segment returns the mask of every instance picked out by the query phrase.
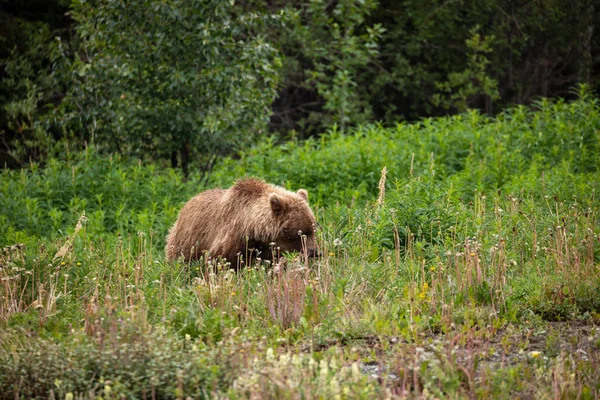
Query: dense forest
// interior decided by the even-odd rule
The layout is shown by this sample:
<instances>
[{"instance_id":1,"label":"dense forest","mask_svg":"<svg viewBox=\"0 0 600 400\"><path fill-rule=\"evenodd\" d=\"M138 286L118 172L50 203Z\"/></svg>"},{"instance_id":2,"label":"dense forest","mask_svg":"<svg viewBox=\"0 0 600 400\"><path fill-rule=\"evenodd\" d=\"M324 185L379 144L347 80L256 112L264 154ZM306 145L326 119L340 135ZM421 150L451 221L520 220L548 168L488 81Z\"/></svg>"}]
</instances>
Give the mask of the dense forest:
<instances>
[{"instance_id":1,"label":"dense forest","mask_svg":"<svg viewBox=\"0 0 600 400\"><path fill-rule=\"evenodd\" d=\"M1 0L0 18L3 31L0 47L0 163L14 168L64 151L61 141L67 140L72 148L93 143L97 148L145 158L170 160L172 165L207 173L219 156L229 155L257 140L273 134L282 139L315 137L334 125L341 131L374 120L389 126L401 121L458 113L472 107L492 116L512 105L532 103L541 96L571 98L577 83L596 89L600 78L600 43L597 30L600 9L588 0L516 1L512 0L458 1L275 1L139 0L133 1Z\"/></svg>"}]
</instances>

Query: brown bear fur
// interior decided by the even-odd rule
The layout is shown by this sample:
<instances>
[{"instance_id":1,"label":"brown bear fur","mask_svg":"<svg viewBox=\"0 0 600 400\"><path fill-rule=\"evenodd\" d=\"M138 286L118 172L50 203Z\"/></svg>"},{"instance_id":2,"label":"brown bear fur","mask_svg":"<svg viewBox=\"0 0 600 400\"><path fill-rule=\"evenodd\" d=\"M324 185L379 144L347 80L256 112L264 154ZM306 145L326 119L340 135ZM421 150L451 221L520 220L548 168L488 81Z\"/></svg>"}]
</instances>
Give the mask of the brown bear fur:
<instances>
[{"instance_id":1,"label":"brown bear fur","mask_svg":"<svg viewBox=\"0 0 600 400\"><path fill-rule=\"evenodd\" d=\"M271 249L279 247L279 252L294 251L303 252L302 241L309 256L315 256L318 252L314 234L315 224L315 217L308 204L308 193L303 188L294 193L278 186L268 184L260 180L249 178L237 181L230 189L215 189L202 192L185 204L167 237L166 256L168 261L181 257L187 261L197 259L207 251L211 257L222 257L228 260L233 267L239 267L240 257L244 258L250 247L260 252L257 256L267 261L272 258Z\"/></svg>"}]
</instances>

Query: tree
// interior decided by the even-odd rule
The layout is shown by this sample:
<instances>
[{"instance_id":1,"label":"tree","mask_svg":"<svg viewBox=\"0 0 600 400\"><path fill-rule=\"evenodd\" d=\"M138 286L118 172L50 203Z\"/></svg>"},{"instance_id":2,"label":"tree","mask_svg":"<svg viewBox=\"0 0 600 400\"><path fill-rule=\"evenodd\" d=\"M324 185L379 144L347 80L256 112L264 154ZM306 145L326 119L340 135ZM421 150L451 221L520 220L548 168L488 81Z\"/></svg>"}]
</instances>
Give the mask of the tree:
<instances>
[{"instance_id":1,"label":"tree","mask_svg":"<svg viewBox=\"0 0 600 400\"><path fill-rule=\"evenodd\" d=\"M263 130L270 114L270 105L274 97L280 63L275 49L259 34L264 24L277 18L255 13L236 13L232 2L216 0L75 0L72 4L72 16L77 23L76 31L82 41L75 58L68 68L74 80L58 116L75 129L82 129L89 141L129 154L142 155L151 153L163 157L170 157L174 166L178 165L177 152L183 172L187 176L191 157L203 164L203 171L209 170L216 157L238 147Z\"/></svg>"},{"instance_id":2,"label":"tree","mask_svg":"<svg viewBox=\"0 0 600 400\"><path fill-rule=\"evenodd\" d=\"M282 12L285 17L285 24L265 31L273 43L277 45L283 55L282 84L278 98L273 104L273 116L271 120L271 129L281 132L300 130L300 137L317 134L336 123L342 132L345 127L367 122L373 117L368 95L370 87L360 84L360 76L378 56L378 42L385 30L380 24L369 22L370 15L378 8L378 0L341 0L337 1L313 0L309 2L297 0L271 0L267 1L245 0L239 4L245 11L258 9Z\"/></svg>"}]
</instances>

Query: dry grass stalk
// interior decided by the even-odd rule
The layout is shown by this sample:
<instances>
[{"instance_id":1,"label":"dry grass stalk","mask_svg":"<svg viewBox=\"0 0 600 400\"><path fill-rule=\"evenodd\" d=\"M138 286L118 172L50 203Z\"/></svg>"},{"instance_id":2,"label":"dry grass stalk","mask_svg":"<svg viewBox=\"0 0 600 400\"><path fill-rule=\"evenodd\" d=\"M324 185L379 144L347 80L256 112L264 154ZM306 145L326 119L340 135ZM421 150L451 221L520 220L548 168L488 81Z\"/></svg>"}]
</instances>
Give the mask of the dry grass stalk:
<instances>
[{"instance_id":1,"label":"dry grass stalk","mask_svg":"<svg viewBox=\"0 0 600 400\"><path fill-rule=\"evenodd\" d=\"M386 166L385 165L381 172L381 176L378 187L379 188L379 192L377 202L376 204L379 206L383 205L385 200L385 190L386 176L388 171Z\"/></svg>"},{"instance_id":2,"label":"dry grass stalk","mask_svg":"<svg viewBox=\"0 0 600 400\"><path fill-rule=\"evenodd\" d=\"M65 257L73 247L73 243L78 232L82 229L83 223L86 219L84 211L78 221L75 227L75 229L72 235L67 237L66 241L57 252L53 258L53 262L60 258Z\"/></svg>"},{"instance_id":3,"label":"dry grass stalk","mask_svg":"<svg viewBox=\"0 0 600 400\"><path fill-rule=\"evenodd\" d=\"M266 283L265 288L267 307L271 316L283 329L287 329L297 324L302 316L305 308L306 283L302 276L303 269L285 268L278 267L273 272L274 277L271 281Z\"/></svg>"}]
</instances>

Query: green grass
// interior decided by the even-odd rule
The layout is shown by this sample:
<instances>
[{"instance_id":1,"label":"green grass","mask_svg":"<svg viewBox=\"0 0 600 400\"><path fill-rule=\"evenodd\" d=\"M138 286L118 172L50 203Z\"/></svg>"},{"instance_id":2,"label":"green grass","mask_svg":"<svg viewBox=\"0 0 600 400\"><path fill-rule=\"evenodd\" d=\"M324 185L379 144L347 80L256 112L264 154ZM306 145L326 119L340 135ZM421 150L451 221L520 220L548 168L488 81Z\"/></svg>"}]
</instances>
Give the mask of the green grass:
<instances>
[{"instance_id":1,"label":"green grass","mask_svg":"<svg viewBox=\"0 0 600 400\"><path fill-rule=\"evenodd\" d=\"M365 126L346 136L332 131L318 140L277 145L272 139L218 165L206 186L193 177L185 184L178 173L159 166L99 155L92 149L22 171L4 171L0 176L0 293L0 398L214 398L361 398L444 397L473 398L555 397L596 398L600 395L600 236L597 193L600 185L600 108L596 99L587 98L571 103L540 102L536 108L516 108L493 120L473 113L392 127ZM164 237L184 201L208 186L226 186L243 175L253 175L293 189L308 188L317 216L322 259L307 264L290 256L283 267L256 265L234 274L221 264L164 262ZM391 172L381 181L381 169L385 166Z\"/></svg>"}]
</instances>

